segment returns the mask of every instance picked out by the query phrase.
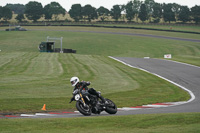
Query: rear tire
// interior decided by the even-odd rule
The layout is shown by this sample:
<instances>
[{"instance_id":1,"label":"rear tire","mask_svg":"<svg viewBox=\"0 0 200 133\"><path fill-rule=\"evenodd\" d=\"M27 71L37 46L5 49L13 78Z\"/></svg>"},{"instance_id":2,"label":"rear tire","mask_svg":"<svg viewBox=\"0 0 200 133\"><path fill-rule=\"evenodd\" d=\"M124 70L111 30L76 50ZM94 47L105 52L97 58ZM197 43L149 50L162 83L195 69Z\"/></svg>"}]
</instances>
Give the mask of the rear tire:
<instances>
[{"instance_id":1,"label":"rear tire","mask_svg":"<svg viewBox=\"0 0 200 133\"><path fill-rule=\"evenodd\" d=\"M91 110L87 104L85 108L84 105L79 101L76 102L76 107L78 111L82 114L86 116L90 116L91 114Z\"/></svg>"},{"instance_id":2,"label":"rear tire","mask_svg":"<svg viewBox=\"0 0 200 133\"><path fill-rule=\"evenodd\" d=\"M114 102L109 99L105 99L109 104L107 106L105 110L107 113L112 114L116 114L117 112L117 107Z\"/></svg>"}]
</instances>

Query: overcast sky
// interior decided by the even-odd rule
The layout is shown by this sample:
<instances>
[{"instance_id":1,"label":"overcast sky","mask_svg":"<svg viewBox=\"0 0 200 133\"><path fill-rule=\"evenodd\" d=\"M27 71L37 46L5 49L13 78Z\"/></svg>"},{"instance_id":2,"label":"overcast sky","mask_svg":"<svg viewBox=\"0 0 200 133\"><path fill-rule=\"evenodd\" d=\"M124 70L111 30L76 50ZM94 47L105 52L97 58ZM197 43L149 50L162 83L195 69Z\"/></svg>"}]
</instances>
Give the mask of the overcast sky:
<instances>
[{"instance_id":1,"label":"overcast sky","mask_svg":"<svg viewBox=\"0 0 200 133\"><path fill-rule=\"evenodd\" d=\"M109 9L109 10L114 6L112 5L120 4L118 5L125 4L131 0L0 0L0 4L1 6L5 6L8 3L15 4L19 3L20 4L26 4L30 1L36 1L42 3L43 7L44 6L48 4L53 1L60 3L68 12L69 10L73 4L77 4L78 3L84 6L87 4L89 4L96 8L100 8L98 7L103 6ZM186 5L191 8L192 7L196 5L200 5L200 0L154 0L155 2L162 3L176 3L182 5Z\"/></svg>"}]
</instances>

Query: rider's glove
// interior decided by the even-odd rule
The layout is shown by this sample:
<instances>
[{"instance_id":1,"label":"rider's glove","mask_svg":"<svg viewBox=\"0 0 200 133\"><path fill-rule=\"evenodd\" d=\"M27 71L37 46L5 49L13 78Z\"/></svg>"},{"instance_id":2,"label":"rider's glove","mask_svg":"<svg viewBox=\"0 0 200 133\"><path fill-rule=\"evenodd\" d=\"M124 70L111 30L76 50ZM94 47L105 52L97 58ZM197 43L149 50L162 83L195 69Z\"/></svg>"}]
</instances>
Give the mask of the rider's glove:
<instances>
[{"instance_id":1,"label":"rider's glove","mask_svg":"<svg viewBox=\"0 0 200 133\"><path fill-rule=\"evenodd\" d=\"M75 90L74 90L72 94L75 95L77 92L78 94L78 89L77 89Z\"/></svg>"}]
</instances>

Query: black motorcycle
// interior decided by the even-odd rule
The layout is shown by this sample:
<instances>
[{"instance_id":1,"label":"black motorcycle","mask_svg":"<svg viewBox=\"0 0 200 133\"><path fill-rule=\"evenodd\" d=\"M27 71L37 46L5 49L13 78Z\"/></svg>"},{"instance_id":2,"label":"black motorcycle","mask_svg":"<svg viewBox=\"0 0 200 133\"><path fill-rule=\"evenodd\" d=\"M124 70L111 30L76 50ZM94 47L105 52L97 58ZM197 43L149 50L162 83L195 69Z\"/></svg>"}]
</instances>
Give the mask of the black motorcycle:
<instances>
[{"instance_id":1,"label":"black motorcycle","mask_svg":"<svg viewBox=\"0 0 200 133\"><path fill-rule=\"evenodd\" d=\"M82 114L86 116L90 116L93 112L95 114L99 114L103 111L105 111L110 114L116 114L117 112L117 107L114 102L108 99L105 99L106 102L104 103L95 95L94 95L87 93L81 93L80 89L75 89L73 93L73 97L70 102L71 103L72 101L76 101L76 107L78 111Z\"/></svg>"}]
</instances>

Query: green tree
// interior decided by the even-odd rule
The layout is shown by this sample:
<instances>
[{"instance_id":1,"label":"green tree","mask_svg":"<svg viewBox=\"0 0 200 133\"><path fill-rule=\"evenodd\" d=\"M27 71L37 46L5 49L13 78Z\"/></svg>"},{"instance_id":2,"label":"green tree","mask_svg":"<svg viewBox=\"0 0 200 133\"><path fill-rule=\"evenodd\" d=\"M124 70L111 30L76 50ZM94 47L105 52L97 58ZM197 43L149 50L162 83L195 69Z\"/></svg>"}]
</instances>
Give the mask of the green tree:
<instances>
[{"instance_id":1,"label":"green tree","mask_svg":"<svg viewBox=\"0 0 200 133\"><path fill-rule=\"evenodd\" d=\"M0 6L0 21L3 16L3 8L4 7Z\"/></svg>"},{"instance_id":2,"label":"green tree","mask_svg":"<svg viewBox=\"0 0 200 133\"><path fill-rule=\"evenodd\" d=\"M126 12L126 6L127 5L123 4L118 6L120 6L121 13L124 12ZM125 21L126 15L125 14L121 14L121 17L123 21Z\"/></svg>"},{"instance_id":3,"label":"green tree","mask_svg":"<svg viewBox=\"0 0 200 133\"><path fill-rule=\"evenodd\" d=\"M139 16L137 17L139 17L142 22L143 20L143 22L147 20L148 16L146 8L146 5L145 4L141 4L140 11L139 12Z\"/></svg>"},{"instance_id":4,"label":"green tree","mask_svg":"<svg viewBox=\"0 0 200 133\"><path fill-rule=\"evenodd\" d=\"M119 5L114 5L112 9L111 10L111 15L113 18L113 20L114 18L117 22L118 20L121 16L121 9Z\"/></svg>"},{"instance_id":5,"label":"green tree","mask_svg":"<svg viewBox=\"0 0 200 133\"><path fill-rule=\"evenodd\" d=\"M190 17L191 13L189 8L186 6L181 6L179 16L178 14L178 18L179 20L184 22L184 23L188 21L190 21Z\"/></svg>"},{"instance_id":6,"label":"green tree","mask_svg":"<svg viewBox=\"0 0 200 133\"><path fill-rule=\"evenodd\" d=\"M121 12L125 12L126 10L126 5L124 4L120 5L119 5Z\"/></svg>"},{"instance_id":7,"label":"green tree","mask_svg":"<svg viewBox=\"0 0 200 133\"><path fill-rule=\"evenodd\" d=\"M43 8L41 3L34 1L33 1L29 2L29 3L25 5L25 12L26 16L29 20L33 20L35 22L42 17L43 13Z\"/></svg>"},{"instance_id":8,"label":"green tree","mask_svg":"<svg viewBox=\"0 0 200 133\"><path fill-rule=\"evenodd\" d=\"M108 9L102 6L97 9L98 16L100 16L101 21L104 21L108 16L110 12Z\"/></svg>"},{"instance_id":9,"label":"green tree","mask_svg":"<svg viewBox=\"0 0 200 133\"><path fill-rule=\"evenodd\" d=\"M142 2L143 1L138 0L134 0L132 1L133 3L133 8L135 13L136 19L137 23L138 21L138 17L140 9Z\"/></svg>"},{"instance_id":10,"label":"green tree","mask_svg":"<svg viewBox=\"0 0 200 133\"><path fill-rule=\"evenodd\" d=\"M170 23L171 21L175 21L175 14L172 9L172 4L164 4L163 7L163 17L165 22L169 21L168 22Z\"/></svg>"},{"instance_id":11,"label":"green tree","mask_svg":"<svg viewBox=\"0 0 200 133\"><path fill-rule=\"evenodd\" d=\"M22 4L8 4L5 6L12 10L15 14L24 14L25 8L26 7Z\"/></svg>"},{"instance_id":12,"label":"green tree","mask_svg":"<svg viewBox=\"0 0 200 133\"><path fill-rule=\"evenodd\" d=\"M73 5L72 5L70 10L69 11L70 17L73 18L77 23L81 18L82 20L82 8L80 4L75 4Z\"/></svg>"},{"instance_id":13,"label":"green tree","mask_svg":"<svg viewBox=\"0 0 200 133\"><path fill-rule=\"evenodd\" d=\"M129 1L125 7L126 11L126 18L130 21L135 17L135 13L134 6L132 1L130 1L130 3Z\"/></svg>"},{"instance_id":14,"label":"green tree","mask_svg":"<svg viewBox=\"0 0 200 133\"><path fill-rule=\"evenodd\" d=\"M82 9L82 11L83 17L84 15L86 19L87 18L90 23L92 19L97 19L98 17L97 12L95 8L88 4L89 5L85 5Z\"/></svg>"},{"instance_id":15,"label":"green tree","mask_svg":"<svg viewBox=\"0 0 200 133\"><path fill-rule=\"evenodd\" d=\"M175 14L175 18L177 21L180 11L181 5L180 5L176 3L172 3L171 6L172 6L172 10Z\"/></svg>"},{"instance_id":16,"label":"green tree","mask_svg":"<svg viewBox=\"0 0 200 133\"><path fill-rule=\"evenodd\" d=\"M191 12L193 19L194 20L196 24L198 24L200 20L200 6L195 5L195 6L191 8Z\"/></svg>"},{"instance_id":17,"label":"green tree","mask_svg":"<svg viewBox=\"0 0 200 133\"><path fill-rule=\"evenodd\" d=\"M159 3L155 3L153 7L153 12L152 17L154 18L154 22L158 23L159 22L161 17L162 17L162 5Z\"/></svg>"},{"instance_id":18,"label":"green tree","mask_svg":"<svg viewBox=\"0 0 200 133\"><path fill-rule=\"evenodd\" d=\"M146 7L147 13L148 16L147 16L150 22L151 22L151 18L153 14L153 7L155 3L155 1L153 0L145 0L145 2L144 2Z\"/></svg>"},{"instance_id":19,"label":"green tree","mask_svg":"<svg viewBox=\"0 0 200 133\"><path fill-rule=\"evenodd\" d=\"M24 14L18 14L16 18L19 22L22 22L23 19L25 19L24 16Z\"/></svg>"},{"instance_id":20,"label":"green tree","mask_svg":"<svg viewBox=\"0 0 200 133\"><path fill-rule=\"evenodd\" d=\"M65 11L66 12L64 8L57 2L51 2L51 3L45 6L44 9L45 19L52 19L54 15L55 20L59 20L58 17L60 14L65 15Z\"/></svg>"},{"instance_id":21,"label":"green tree","mask_svg":"<svg viewBox=\"0 0 200 133\"><path fill-rule=\"evenodd\" d=\"M7 7L3 7L2 10L2 18L6 21L7 21L12 18L12 11Z\"/></svg>"},{"instance_id":22,"label":"green tree","mask_svg":"<svg viewBox=\"0 0 200 133\"><path fill-rule=\"evenodd\" d=\"M53 15L50 10L50 4L44 6L44 10L42 11L44 11L45 19L47 20L51 20Z\"/></svg>"}]
</instances>

